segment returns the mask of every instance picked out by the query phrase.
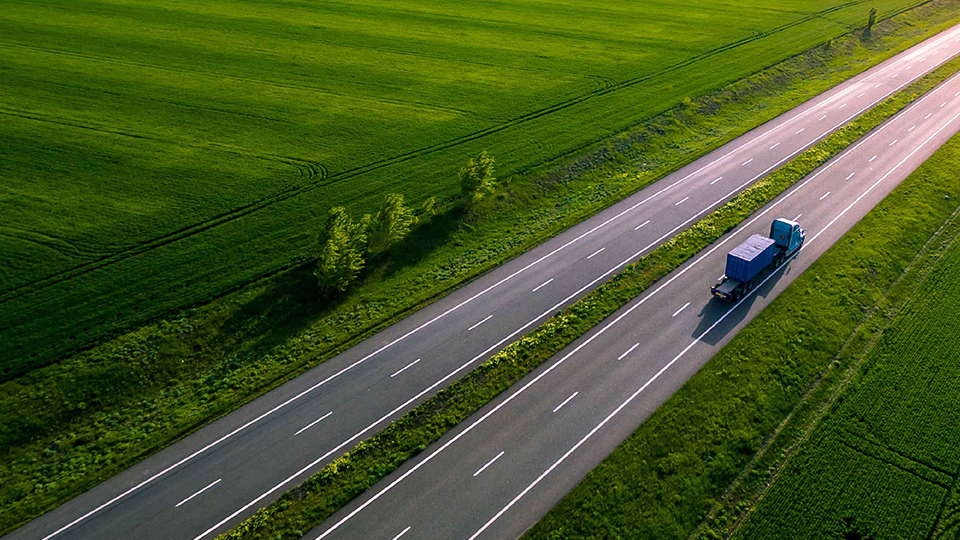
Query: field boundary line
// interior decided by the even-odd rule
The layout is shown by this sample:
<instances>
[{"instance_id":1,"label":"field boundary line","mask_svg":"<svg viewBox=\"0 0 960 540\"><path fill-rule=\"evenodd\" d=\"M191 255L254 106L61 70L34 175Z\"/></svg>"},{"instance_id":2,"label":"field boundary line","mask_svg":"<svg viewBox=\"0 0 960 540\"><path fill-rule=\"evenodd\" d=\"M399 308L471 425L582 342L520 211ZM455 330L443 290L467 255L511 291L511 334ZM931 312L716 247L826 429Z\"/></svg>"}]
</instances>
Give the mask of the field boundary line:
<instances>
[{"instance_id":1,"label":"field boundary line","mask_svg":"<svg viewBox=\"0 0 960 540\"><path fill-rule=\"evenodd\" d=\"M849 335L833 359L793 409L763 445L748 465L743 469L734 482L741 482L794 416L837 363L858 334L863 331L875 315L879 315L883 325L875 331L860 351L852 354L858 359L847 368L837 386L806 424L799 438L784 449L784 455L759 491L747 500L749 508L739 516L724 538L732 538L776 481L783 470L802 445L809 439L815 429L859 370L868 355L900 310L910 299L906 298L897 305L887 307L885 315L880 313L881 307L893 291L916 266L923 257L933 252L937 253L925 270L921 272L910 288L914 290L925 282L933 266L941 259L948 248L960 238L960 229L941 247L931 247L939 240L943 241L941 234L954 224L960 223L956 220L960 214L959 205L942 225L928 240L899 276L878 299ZM730 498L738 485L732 484L712 508L702 522L688 538L693 540L719 509L721 504Z\"/></svg>"},{"instance_id":2,"label":"field boundary line","mask_svg":"<svg viewBox=\"0 0 960 540\"><path fill-rule=\"evenodd\" d=\"M319 180L294 192L284 192L253 202L207 220L183 227L169 234L142 242L110 257L78 266L4 292L0 297L0 305L17 298L34 293L53 285L129 258L201 233L289 199L328 185L440 151L458 146L565 109L591 99L645 82L737 48L757 40L769 37L820 18L831 13L869 2L869 0L854 0L813 13L767 31L758 33L715 48L654 72L626 80L607 88L598 89L579 96L526 114L496 126L457 138L331 175L323 174ZM932 0L921 0L913 4L887 14L885 19L927 3ZM297 158L285 158L315 165L320 164ZM84 126L50 120L45 120L75 127ZM149 138L142 135L124 134L132 137ZM33 120L44 120L28 116L20 116ZM7 114L4 110L0 109L0 113Z\"/></svg>"}]
</instances>

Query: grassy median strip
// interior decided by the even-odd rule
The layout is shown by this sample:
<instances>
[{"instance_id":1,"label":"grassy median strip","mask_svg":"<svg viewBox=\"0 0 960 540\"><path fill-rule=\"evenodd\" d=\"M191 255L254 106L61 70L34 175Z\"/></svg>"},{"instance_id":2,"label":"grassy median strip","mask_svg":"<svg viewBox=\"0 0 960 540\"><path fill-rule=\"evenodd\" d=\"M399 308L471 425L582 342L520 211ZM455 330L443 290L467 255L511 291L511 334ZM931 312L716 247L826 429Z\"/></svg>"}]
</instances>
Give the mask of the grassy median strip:
<instances>
[{"instance_id":1,"label":"grassy median strip","mask_svg":"<svg viewBox=\"0 0 960 540\"><path fill-rule=\"evenodd\" d=\"M736 529L743 512L750 507L789 454L850 376L849 368L895 310L922 281L924 268L935 262L956 232L957 201L960 196L960 138L955 137L899 186L776 299L575 488L524 537L530 539L624 537L653 538L723 538Z\"/></svg>"},{"instance_id":2,"label":"grassy median strip","mask_svg":"<svg viewBox=\"0 0 960 540\"><path fill-rule=\"evenodd\" d=\"M482 406L677 267L713 242L790 187L959 69L960 59L955 59L882 103L737 196L729 202L658 248L524 338L507 347L479 367L322 470L303 484L290 491L221 538L234 540L257 538L296 538L317 525L338 509L425 448Z\"/></svg>"},{"instance_id":3,"label":"grassy median strip","mask_svg":"<svg viewBox=\"0 0 960 540\"><path fill-rule=\"evenodd\" d=\"M0 535L93 486L188 433L338 353L503 262L839 82L960 21L960 0L934 0L876 25L869 41L856 31L701 96L557 162L504 179L496 198L491 198L468 220L446 211L415 232L398 249L373 264L355 290L335 303L318 303L309 264L266 278L207 304L159 320L93 348L0 385Z\"/></svg>"}]
</instances>

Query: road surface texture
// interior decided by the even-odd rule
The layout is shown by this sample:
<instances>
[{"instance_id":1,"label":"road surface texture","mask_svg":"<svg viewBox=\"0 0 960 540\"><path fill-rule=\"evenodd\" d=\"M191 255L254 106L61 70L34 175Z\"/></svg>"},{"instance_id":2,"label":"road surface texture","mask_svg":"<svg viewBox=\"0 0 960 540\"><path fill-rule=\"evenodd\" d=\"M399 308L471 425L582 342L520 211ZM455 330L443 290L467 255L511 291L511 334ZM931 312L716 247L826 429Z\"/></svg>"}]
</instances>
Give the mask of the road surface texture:
<instances>
[{"instance_id":1,"label":"road surface texture","mask_svg":"<svg viewBox=\"0 0 960 540\"><path fill-rule=\"evenodd\" d=\"M706 250L561 352L515 386L305 537L310 540L341 538L364 539L515 538L523 534L707 361L760 311L927 158L960 129L960 73L847 149ZM771 221L779 216L798 221L807 229L807 240L800 252L765 279L755 292L734 306L711 297L709 288L723 272L727 252L753 233L768 234Z\"/></svg>"},{"instance_id":2,"label":"road surface texture","mask_svg":"<svg viewBox=\"0 0 960 540\"><path fill-rule=\"evenodd\" d=\"M8 539L206 539L225 531L440 390L502 348L593 289L622 269L867 109L960 52L959 25L920 44L775 119L524 254L308 372L7 535ZM723 270L713 258L698 265L651 298L616 327L566 361L550 361L552 385L535 384L470 432L471 447L462 439L336 532L341 537L390 539L410 525L409 538L469 536L523 488L566 446L631 391L638 378L648 373L719 319L719 306L705 304L707 287ZM662 376L554 474L490 526L490 537L515 535L535 520L701 364L762 303L768 289L720 322L704 339L691 345L684 362ZM832 173L805 186L778 215L786 215L813 200L818 205L792 213L832 211L850 202L874 174L861 167L851 180L832 184ZM785 283L936 146L932 141L811 245L775 284ZM877 150L876 168L915 146L957 101L950 102L912 132L897 133L898 145ZM802 220L815 236L822 218L813 216ZM821 201L806 193L824 187L830 194ZM473 473L503 451L502 455L474 478ZM637 342L641 345L620 360L615 359ZM555 413L550 411L579 391ZM769 219L755 226L765 230Z\"/></svg>"}]
</instances>

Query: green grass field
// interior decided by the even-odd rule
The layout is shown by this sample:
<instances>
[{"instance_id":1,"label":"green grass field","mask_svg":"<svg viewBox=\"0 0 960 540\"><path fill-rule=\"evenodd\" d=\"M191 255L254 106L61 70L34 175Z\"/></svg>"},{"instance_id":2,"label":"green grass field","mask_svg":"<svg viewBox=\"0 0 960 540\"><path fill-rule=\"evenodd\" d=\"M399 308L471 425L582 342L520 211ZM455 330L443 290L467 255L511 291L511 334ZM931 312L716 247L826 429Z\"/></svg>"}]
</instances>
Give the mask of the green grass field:
<instances>
[{"instance_id":1,"label":"green grass field","mask_svg":"<svg viewBox=\"0 0 960 540\"><path fill-rule=\"evenodd\" d=\"M960 470L960 280L960 243L954 243L866 358L863 367L807 441L799 449L734 538L745 539L782 538L785 530L795 539L894 538L960 538L960 499L957 492Z\"/></svg>"},{"instance_id":2,"label":"green grass field","mask_svg":"<svg viewBox=\"0 0 960 540\"><path fill-rule=\"evenodd\" d=\"M919 167L803 273L523 536L525 540L628 538L715 540L732 536L770 483L773 487L736 537L740 539L769 538L845 540L908 538L957 538L960 513L960 404L960 357L958 273L960 258L960 136L955 136Z\"/></svg>"},{"instance_id":3,"label":"green grass field","mask_svg":"<svg viewBox=\"0 0 960 540\"><path fill-rule=\"evenodd\" d=\"M117 1L7 0L0 13L0 243L0 379L9 378L155 315L209 298L310 255L318 219L334 204L368 211L384 192L402 192L413 205L430 196L455 196L455 173L468 156L484 148L497 157L499 177L523 172L623 130L681 101L735 80L863 24L871 6L884 15L918 3L914 0L792 0L773 7L758 0L729 4L661 0L638 5L606 0L571 0L548 4L530 0L495 3L441 1L347 2Z\"/></svg>"}]
</instances>

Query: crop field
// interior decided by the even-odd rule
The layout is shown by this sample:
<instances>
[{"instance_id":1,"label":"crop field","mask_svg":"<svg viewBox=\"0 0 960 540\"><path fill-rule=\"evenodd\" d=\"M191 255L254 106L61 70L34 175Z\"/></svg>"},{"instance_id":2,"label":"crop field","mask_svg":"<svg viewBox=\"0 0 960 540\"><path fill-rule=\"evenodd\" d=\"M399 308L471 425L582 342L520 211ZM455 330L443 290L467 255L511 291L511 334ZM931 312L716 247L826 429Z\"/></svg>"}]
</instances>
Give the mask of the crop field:
<instances>
[{"instance_id":1,"label":"crop field","mask_svg":"<svg viewBox=\"0 0 960 540\"><path fill-rule=\"evenodd\" d=\"M883 16L918 3L914 0L789 0L775 5L758 0L726 4L702 1L656 0L640 4L606 0L463 2L452 0L241 2L226 0L6 0L0 13L0 318L0 381L21 374L70 350L168 310L201 301L310 255L319 219L331 206L346 205L354 212L369 211L385 192L402 192L413 206L430 196L456 196L456 171L468 157L485 148L496 157L500 178L538 166L625 129L690 97L730 82L864 24L871 6Z\"/></svg>"},{"instance_id":2,"label":"crop field","mask_svg":"<svg viewBox=\"0 0 960 540\"><path fill-rule=\"evenodd\" d=\"M960 473L960 287L960 245L956 241L866 358L860 372L791 461L735 537L744 539L783 538L783 531L791 531L791 538L957 538L960 534L960 497L957 492Z\"/></svg>"}]
</instances>

